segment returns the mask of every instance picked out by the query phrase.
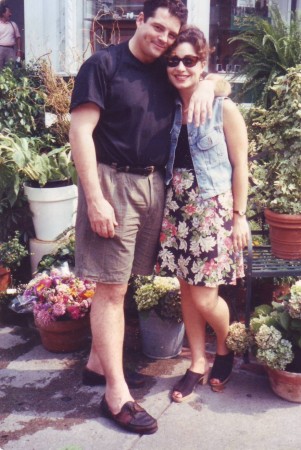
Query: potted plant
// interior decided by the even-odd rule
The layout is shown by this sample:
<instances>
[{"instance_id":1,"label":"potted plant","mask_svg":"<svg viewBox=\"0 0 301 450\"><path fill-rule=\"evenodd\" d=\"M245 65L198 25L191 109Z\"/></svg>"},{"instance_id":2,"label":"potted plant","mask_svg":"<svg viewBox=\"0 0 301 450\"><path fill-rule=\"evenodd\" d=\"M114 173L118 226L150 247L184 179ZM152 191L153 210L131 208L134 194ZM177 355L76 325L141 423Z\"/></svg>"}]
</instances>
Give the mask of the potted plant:
<instances>
[{"instance_id":1,"label":"potted plant","mask_svg":"<svg viewBox=\"0 0 301 450\"><path fill-rule=\"evenodd\" d=\"M20 233L15 231L15 235L6 242L0 242L0 291L6 291L11 281L11 274L13 274L20 265L22 261L28 254L28 252L25 245L20 242Z\"/></svg>"},{"instance_id":2,"label":"potted plant","mask_svg":"<svg viewBox=\"0 0 301 450\"><path fill-rule=\"evenodd\" d=\"M294 402L301 402L301 279L292 285L289 294L285 295L281 302L274 302L270 305L261 305L256 308L252 317L249 330L241 323L235 322L231 324L227 341L227 347L237 353L243 353L250 347L251 347L258 361L265 366L270 380L271 386L274 392L281 397Z\"/></svg>"},{"instance_id":3,"label":"potted plant","mask_svg":"<svg viewBox=\"0 0 301 450\"><path fill-rule=\"evenodd\" d=\"M184 334L184 325L182 320L179 284L177 278L156 276L144 277L139 276L134 278L134 297L138 310L143 352L146 356L157 359L171 358L177 355L181 352Z\"/></svg>"},{"instance_id":4,"label":"potted plant","mask_svg":"<svg viewBox=\"0 0 301 450\"><path fill-rule=\"evenodd\" d=\"M31 303L33 311L35 323L39 331L43 345L47 350L55 352L67 352L77 350L83 348L87 343L90 328L89 323L89 313L92 300L95 290L95 284L91 282L75 277L72 273L64 273L64 271L57 269L52 269L49 274L45 273L39 274L29 282L23 294L23 303Z\"/></svg>"},{"instance_id":5,"label":"potted plant","mask_svg":"<svg viewBox=\"0 0 301 450\"><path fill-rule=\"evenodd\" d=\"M75 168L71 158L71 151L69 143L57 149L53 138L49 135L42 137L19 137L11 132L7 131L0 134L0 194L3 199L8 199L11 206L16 202L24 185L24 191L29 202L34 224L36 237L41 240L52 241L68 227L75 224L75 216L77 204L77 187L74 183L76 176Z\"/></svg>"},{"instance_id":6,"label":"potted plant","mask_svg":"<svg viewBox=\"0 0 301 450\"><path fill-rule=\"evenodd\" d=\"M23 66L20 70L7 67L0 73L0 208L1 212L0 223L0 239L5 241L14 228L33 236L32 222L27 201L24 195L23 185L26 181L31 189L34 182L39 189L34 191L35 196L43 190L39 187L45 187L43 194L60 199L60 208L57 213L53 209L55 203L51 203L52 215L45 220L44 225L52 221L53 234L48 237L42 236L38 230L38 239L55 240L54 234L59 234L66 228L74 223L77 191L76 186L66 186L60 190L59 198L56 191L45 191L49 188L48 181L53 186L61 183L70 184L70 179L75 185L75 169L70 156L70 148L68 140L69 117L68 113L73 81L71 76L67 81L54 73L48 61L40 58L36 63ZM66 221L63 214L66 210L66 204L71 204L72 213L68 213L68 226L63 222L59 226L59 220ZM34 216L34 222L46 217L49 209L48 205L45 213L38 215L39 207L35 207ZM51 124L47 123L45 116L45 111L51 113L54 119ZM64 191L66 196L70 196L70 201L61 198ZM55 214L57 220L51 220ZM53 228L57 226L59 230Z\"/></svg>"},{"instance_id":7,"label":"potted plant","mask_svg":"<svg viewBox=\"0 0 301 450\"><path fill-rule=\"evenodd\" d=\"M58 237L57 244L53 251L49 253L44 255L36 264L37 268L37 272L49 271L53 268L58 268L62 266L67 266L71 271L75 264L75 228L70 226L62 235Z\"/></svg>"},{"instance_id":8,"label":"potted plant","mask_svg":"<svg viewBox=\"0 0 301 450\"><path fill-rule=\"evenodd\" d=\"M252 142L250 155L251 163L250 169L252 185L250 193L258 210L265 209L266 220L269 225L272 251L275 256L286 259L301 259L301 204L300 200L301 186L301 142L300 119L301 87L301 64L294 68L288 69L287 74L278 78L270 89L275 93L271 106L268 110L261 107L251 108L247 116L248 131ZM286 233L283 237L282 232Z\"/></svg>"},{"instance_id":9,"label":"potted plant","mask_svg":"<svg viewBox=\"0 0 301 450\"><path fill-rule=\"evenodd\" d=\"M268 106L271 96L270 88L277 77L285 74L289 68L294 67L301 62L301 22L299 13L292 13L289 21L284 20L280 11L277 5L273 4L270 8L270 18L264 18L255 15L248 18L248 24L244 24L242 31L235 36L228 39L230 44L238 44L234 53L232 62L235 64L235 59L239 62L241 69L237 75L239 77L244 76L246 80L239 95L251 92L256 102Z\"/></svg>"}]
</instances>

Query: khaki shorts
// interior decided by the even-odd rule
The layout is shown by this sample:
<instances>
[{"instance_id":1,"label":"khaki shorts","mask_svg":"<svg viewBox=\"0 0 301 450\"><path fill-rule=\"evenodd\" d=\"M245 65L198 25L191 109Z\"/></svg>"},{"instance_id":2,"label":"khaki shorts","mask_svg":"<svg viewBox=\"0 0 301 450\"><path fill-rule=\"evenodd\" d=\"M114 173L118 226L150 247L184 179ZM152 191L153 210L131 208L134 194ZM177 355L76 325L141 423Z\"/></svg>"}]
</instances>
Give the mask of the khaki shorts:
<instances>
[{"instance_id":1,"label":"khaki shorts","mask_svg":"<svg viewBox=\"0 0 301 450\"><path fill-rule=\"evenodd\" d=\"M159 171L147 176L118 172L113 168L103 164L98 164L98 172L103 194L106 199L114 208L118 225L115 229L115 238L103 238L92 232L87 214L87 207L82 188L79 182L79 192L76 228L76 249L75 256L77 276L83 277L98 282L112 284L126 284L131 274L149 275L153 273L157 255L165 198L165 192L163 176Z\"/></svg>"}]
</instances>

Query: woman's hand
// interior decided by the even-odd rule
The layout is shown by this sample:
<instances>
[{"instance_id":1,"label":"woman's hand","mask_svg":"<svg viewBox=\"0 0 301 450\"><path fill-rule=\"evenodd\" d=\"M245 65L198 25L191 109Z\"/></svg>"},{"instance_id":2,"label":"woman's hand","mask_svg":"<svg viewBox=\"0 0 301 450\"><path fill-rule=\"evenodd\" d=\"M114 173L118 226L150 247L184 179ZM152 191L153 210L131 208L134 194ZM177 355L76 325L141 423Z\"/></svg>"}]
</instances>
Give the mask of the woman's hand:
<instances>
[{"instance_id":1,"label":"woman's hand","mask_svg":"<svg viewBox=\"0 0 301 450\"><path fill-rule=\"evenodd\" d=\"M233 235L232 233L233 245L234 251L237 252L241 251L247 246L249 238L249 228L246 216L240 216L236 214L234 214L233 222Z\"/></svg>"}]
</instances>

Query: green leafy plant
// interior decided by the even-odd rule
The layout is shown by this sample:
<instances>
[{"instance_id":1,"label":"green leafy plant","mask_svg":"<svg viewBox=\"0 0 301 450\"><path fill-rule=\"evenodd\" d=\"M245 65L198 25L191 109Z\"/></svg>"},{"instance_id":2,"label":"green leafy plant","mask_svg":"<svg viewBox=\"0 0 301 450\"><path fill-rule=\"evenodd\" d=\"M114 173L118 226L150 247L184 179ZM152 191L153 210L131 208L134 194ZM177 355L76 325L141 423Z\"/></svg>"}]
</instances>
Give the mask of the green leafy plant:
<instances>
[{"instance_id":1,"label":"green leafy plant","mask_svg":"<svg viewBox=\"0 0 301 450\"><path fill-rule=\"evenodd\" d=\"M182 321L181 306L179 283L176 278L155 276L145 277L138 277L140 276L134 278L134 298L136 302L138 311L149 311L152 309L163 319L172 319L180 322Z\"/></svg>"},{"instance_id":2,"label":"green leafy plant","mask_svg":"<svg viewBox=\"0 0 301 450\"><path fill-rule=\"evenodd\" d=\"M301 372L301 366L299 357L301 346L301 279L292 285L289 294L285 295L281 302L272 302L272 305L263 304L257 307L253 313L250 325L250 330L247 330L244 324L237 322L231 324L226 343L229 348L237 353L243 353L251 346L258 360L272 369L285 370L295 372Z\"/></svg>"},{"instance_id":3,"label":"green leafy plant","mask_svg":"<svg viewBox=\"0 0 301 450\"><path fill-rule=\"evenodd\" d=\"M65 231L62 236L59 236L56 248L50 254L44 255L38 265L37 272L49 271L53 268L62 266L64 263L68 263L69 267L74 267L75 263L74 256L75 258L75 230L72 226L72 228Z\"/></svg>"},{"instance_id":4,"label":"green leafy plant","mask_svg":"<svg viewBox=\"0 0 301 450\"><path fill-rule=\"evenodd\" d=\"M292 13L291 19L288 24L282 17L278 8L275 4L270 8L271 14L271 22L258 16L254 16L250 21L250 25L239 34L229 39L229 43L237 43L239 44L233 56L235 58L243 59L244 64L239 75L245 75L246 79L242 92L244 94L251 90L257 93L257 100L260 100L266 107L268 104L268 96L271 92L268 90L277 77L286 73L288 69L301 63L301 18L299 13Z\"/></svg>"},{"instance_id":5,"label":"green leafy plant","mask_svg":"<svg viewBox=\"0 0 301 450\"><path fill-rule=\"evenodd\" d=\"M75 178L75 170L74 165L71 159L71 151L69 143L59 148L54 148L54 143L51 135L46 135L42 138L38 137L20 137L6 130L0 134L0 199L4 196L12 206L17 198L21 185L25 181L36 181L42 186L51 181L66 180Z\"/></svg>"},{"instance_id":6,"label":"green leafy plant","mask_svg":"<svg viewBox=\"0 0 301 450\"><path fill-rule=\"evenodd\" d=\"M17 134L21 137L31 135L38 135L45 132L44 114L45 94L42 86L38 84L35 71L33 67L24 68L20 69L16 69L12 66L6 66L0 73L0 132L6 128Z\"/></svg>"},{"instance_id":7,"label":"green leafy plant","mask_svg":"<svg viewBox=\"0 0 301 450\"><path fill-rule=\"evenodd\" d=\"M45 185L48 181L71 180L76 183L76 172L70 156L70 147L68 143L68 130L69 126L68 113L70 97L73 84L72 77L66 81L61 77L55 75L47 61L41 61L16 68L12 65L4 68L0 73L0 240L7 240L10 233L17 229L29 235L33 235L31 216L22 187L24 181L36 182L40 186ZM55 123L48 128L45 124L45 114L46 110L56 115Z\"/></svg>"},{"instance_id":8,"label":"green leafy plant","mask_svg":"<svg viewBox=\"0 0 301 450\"><path fill-rule=\"evenodd\" d=\"M301 130L300 126L301 114L300 106L301 102L301 64L288 70L287 74L276 79L271 88L274 94L271 106L268 110L262 107L252 107L245 116L251 142L249 155L251 161L250 166L251 182L250 195L255 205L260 212L265 206L276 212L286 214L301 214L301 204L300 200L301 184Z\"/></svg>"},{"instance_id":9,"label":"green leafy plant","mask_svg":"<svg viewBox=\"0 0 301 450\"><path fill-rule=\"evenodd\" d=\"M11 271L15 271L21 264L22 260L28 255L28 252L26 246L20 242L20 233L16 231L14 237L10 239L6 242L0 242L0 264L5 267L10 269Z\"/></svg>"}]
</instances>

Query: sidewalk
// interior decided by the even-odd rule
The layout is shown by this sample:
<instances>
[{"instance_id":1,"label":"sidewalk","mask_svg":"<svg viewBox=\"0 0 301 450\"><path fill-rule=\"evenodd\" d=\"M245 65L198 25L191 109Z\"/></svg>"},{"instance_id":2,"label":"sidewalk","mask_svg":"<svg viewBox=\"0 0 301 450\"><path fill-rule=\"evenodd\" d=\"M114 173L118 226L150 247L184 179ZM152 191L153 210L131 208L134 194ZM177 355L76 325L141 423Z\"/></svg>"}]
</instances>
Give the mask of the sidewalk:
<instances>
[{"instance_id":1,"label":"sidewalk","mask_svg":"<svg viewBox=\"0 0 301 450\"><path fill-rule=\"evenodd\" d=\"M142 371L146 376L146 387L133 391L134 396L148 412L158 419L159 429L155 434L141 437L119 429L112 423L99 415L98 407L103 388L82 386L81 381L81 371L85 364L87 351L65 354L49 353L42 347L36 329L11 325L0 327L0 351L1 357L0 386L0 449L5 450L112 450L144 449L171 450L175 449L188 450L201 449L210 450L299 450L301 446L301 404L290 403L277 397L271 390L267 378L260 372L251 370L252 366L243 369L241 360L237 359L232 377L223 393L213 393L208 386L198 386L192 399L186 403L176 404L169 400L169 392L178 377L184 373L190 361L183 355L171 360L150 360L140 354L136 355Z\"/></svg>"}]
</instances>

